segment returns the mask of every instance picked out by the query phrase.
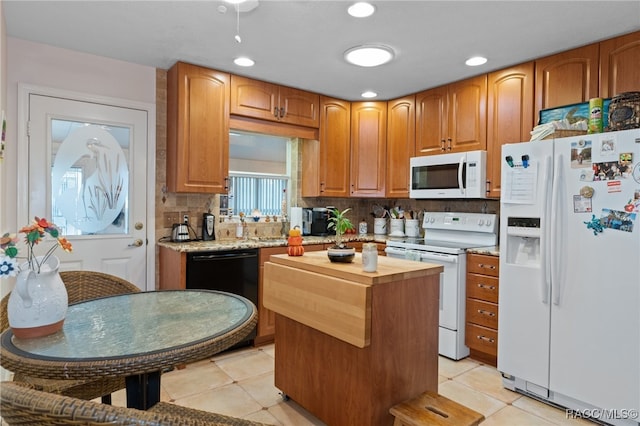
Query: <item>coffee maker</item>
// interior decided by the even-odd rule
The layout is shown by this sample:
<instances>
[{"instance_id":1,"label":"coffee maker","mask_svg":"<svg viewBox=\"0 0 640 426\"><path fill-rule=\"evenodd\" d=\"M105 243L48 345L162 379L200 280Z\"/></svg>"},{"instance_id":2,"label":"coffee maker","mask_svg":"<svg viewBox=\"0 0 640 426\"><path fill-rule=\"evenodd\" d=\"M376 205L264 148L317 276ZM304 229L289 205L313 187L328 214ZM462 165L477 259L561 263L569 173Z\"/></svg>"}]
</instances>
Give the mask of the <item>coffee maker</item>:
<instances>
[{"instance_id":1,"label":"coffee maker","mask_svg":"<svg viewBox=\"0 0 640 426\"><path fill-rule=\"evenodd\" d=\"M321 207L312 208L311 236L328 236L328 231L327 227L328 223L328 209Z\"/></svg>"},{"instance_id":2,"label":"coffee maker","mask_svg":"<svg viewBox=\"0 0 640 426\"><path fill-rule=\"evenodd\" d=\"M317 207L312 209L311 236L326 236L335 234L335 230L329 230L328 228L329 220L333 207Z\"/></svg>"},{"instance_id":3,"label":"coffee maker","mask_svg":"<svg viewBox=\"0 0 640 426\"><path fill-rule=\"evenodd\" d=\"M302 211L302 235L307 236L311 235L311 227L313 220L313 210L310 208L303 208Z\"/></svg>"}]
</instances>

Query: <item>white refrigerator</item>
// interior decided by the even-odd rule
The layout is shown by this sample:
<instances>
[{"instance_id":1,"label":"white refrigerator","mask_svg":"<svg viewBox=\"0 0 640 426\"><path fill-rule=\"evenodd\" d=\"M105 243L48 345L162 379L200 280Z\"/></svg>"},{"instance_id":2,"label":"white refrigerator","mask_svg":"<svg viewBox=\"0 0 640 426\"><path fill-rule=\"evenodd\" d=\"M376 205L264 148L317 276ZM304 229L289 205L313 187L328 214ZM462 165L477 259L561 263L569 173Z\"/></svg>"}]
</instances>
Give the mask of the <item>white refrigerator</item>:
<instances>
[{"instance_id":1,"label":"white refrigerator","mask_svg":"<svg viewBox=\"0 0 640 426\"><path fill-rule=\"evenodd\" d=\"M615 425L638 425L640 405L640 129L503 145L501 180L498 369L502 374L504 386L568 408L568 415L592 418Z\"/></svg>"}]
</instances>

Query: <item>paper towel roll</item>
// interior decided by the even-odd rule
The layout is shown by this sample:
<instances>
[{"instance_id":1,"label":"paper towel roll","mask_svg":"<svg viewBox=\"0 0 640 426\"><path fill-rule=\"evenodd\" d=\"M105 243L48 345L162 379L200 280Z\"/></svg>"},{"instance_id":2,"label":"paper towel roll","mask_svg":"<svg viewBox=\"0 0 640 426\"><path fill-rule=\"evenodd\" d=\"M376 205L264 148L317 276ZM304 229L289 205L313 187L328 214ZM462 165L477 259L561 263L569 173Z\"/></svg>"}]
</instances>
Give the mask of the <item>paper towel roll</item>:
<instances>
[{"instance_id":1,"label":"paper towel roll","mask_svg":"<svg viewBox=\"0 0 640 426\"><path fill-rule=\"evenodd\" d=\"M302 207L291 207L290 223L290 227L294 229L297 225L302 231L302 221L303 211Z\"/></svg>"}]
</instances>

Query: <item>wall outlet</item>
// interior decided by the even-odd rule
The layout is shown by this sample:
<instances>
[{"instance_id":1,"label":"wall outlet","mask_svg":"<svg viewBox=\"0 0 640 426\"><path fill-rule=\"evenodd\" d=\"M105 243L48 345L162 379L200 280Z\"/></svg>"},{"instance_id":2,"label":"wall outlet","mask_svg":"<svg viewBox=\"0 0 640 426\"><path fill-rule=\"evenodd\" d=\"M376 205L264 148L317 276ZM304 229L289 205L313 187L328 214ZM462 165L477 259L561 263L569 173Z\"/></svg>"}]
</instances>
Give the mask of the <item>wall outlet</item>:
<instances>
[{"instance_id":1,"label":"wall outlet","mask_svg":"<svg viewBox=\"0 0 640 426\"><path fill-rule=\"evenodd\" d=\"M188 224L189 222L189 216L188 214L184 214L183 217L183 223Z\"/></svg>"},{"instance_id":2,"label":"wall outlet","mask_svg":"<svg viewBox=\"0 0 640 426\"><path fill-rule=\"evenodd\" d=\"M166 228L171 228L174 223L180 223L180 216L179 212L165 212L164 215L163 220L165 229Z\"/></svg>"}]
</instances>

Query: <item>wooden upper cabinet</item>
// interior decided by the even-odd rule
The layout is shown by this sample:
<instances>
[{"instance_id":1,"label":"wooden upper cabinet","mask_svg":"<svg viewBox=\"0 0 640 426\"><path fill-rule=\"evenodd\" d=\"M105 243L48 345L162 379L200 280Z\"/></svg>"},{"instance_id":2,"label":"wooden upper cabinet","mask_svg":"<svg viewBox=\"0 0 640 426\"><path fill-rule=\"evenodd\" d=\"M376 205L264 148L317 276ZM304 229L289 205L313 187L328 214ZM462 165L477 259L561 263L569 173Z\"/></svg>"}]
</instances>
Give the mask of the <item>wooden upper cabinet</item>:
<instances>
[{"instance_id":1,"label":"wooden upper cabinet","mask_svg":"<svg viewBox=\"0 0 640 426\"><path fill-rule=\"evenodd\" d=\"M624 92L640 91L640 32L633 33L604 41L600 43L600 85L599 96L603 98L609 98Z\"/></svg>"},{"instance_id":2,"label":"wooden upper cabinet","mask_svg":"<svg viewBox=\"0 0 640 426\"><path fill-rule=\"evenodd\" d=\"M502 159L501 152L502 145L508 143L516 143L530 140L530 135L534 122L533 106L534 102L534 62L527 63L490 73L488 77L487 128L487 167L488 197L500 198L501 170Z\"/></svg>"},{"instance_id":3,"label":"wooden upper cabinet","mask_svg":"<svg viewBox=\"0 0 640 426\"><path fill-rule=\"evenodd\" d=\"M239 76L231 75L231 114L310 127L319 127L319 95L313 93Z\"/></svg>"},{"instance_id":4,"label":"wooden upper cabinet","mask_svg":"<svg viewBox=\"0 0 640 426\"><path fill-rule=\"evenodd\" d=\"M415 153L417 156L444 153L446 149L446 139L448 135L448 87L445 86L427 90L416 94L416 104Z\"/></svg>"},{"instance_id":5,"label":"wooden upper cabinet","mask_svg":"<svg viewBox=\"0 0 640 426\"><path fill-rule=\"evenodd\" d=\"M486 131L487 75L482 75L443 86L416 94L416 155L426 155L453 152L461 152L486 149Z\"/></svg>"},{"instance_id":6,"label":"wooden upper cabinet","mask_svg":"<svg viewBox=\"0 0 640 426\"><path fill-rule=\"evenodd\" d=\"M534 116L537 124L540 110L561 106L585 102L592 98L598 97L599 44L596 43L539 59L535 60L535 107Z\"/></svg>"},{"instance_id":7,"label":"wooden upper cabinet","mask_svg":"<svg viewBox=\"0 0 640 426\"><path fill-rule=\"evenodd\" d=\"M300 146L301 165L300 182L301 197L319 197L321 188L320 179L320 140L303 140Z\"/></svg>"},{"instance_id":8,"label":"wooden upper cabinet","mask_svg":"<svg viewBox=\"0 0 640 426\"><path fill-rule=\"evenodd\" d=\"M487 78L486 74L451 84L449 90L449 136L452 144L447 146L447 150L453 152L480 150L486 150L486 132Z\"/></svg>"},{"instance_id":9,"label":"wooden upper cabinet","mask_svg":"<svg viewBox=\"0 0 640 426\"><path fill-rule=\"evenodd\" d=\"M387 102L387 139L386 148L387 152L386 179L385 185L387 198L409 198L410 173L409 162L415 151L415 96L409 96Z\"/></svg>"},{"instance_id":10,"label":"wooden upper cabinet","mask_svg":"<svg viewBox=\"0 0 640 426\"><path fill-rule=\"evenodd\" d=\"M349 197L350 171L351 142L350 142L351 102L322 96L320 103L319 156L319 195L325 197Z\"/></svg>"},{"instance_id":11,"label":"wooden upper cabinet","mask_svg":"<svg viewBox=\"0 0 640 426\"><path fill-rule=\"evenodd\" d=\"M292 124L318 128L319 126L319 95L317 94L283 86L280 86L279 99L281 111L284 109L284 117L281 118L281 121Z\"/></svg>"},{"instance_id":12,"label":"wooden upper cabinet","mask_svg":"<svg viewBox=\"0 0 640 426\"><path fill-rule=\"evenodd\" d=\"M385 197L386 157L387 121L387 102L351 102L351 155L350 180L351 190L350 195L354 197Z\"/></svg>"},{"instance_id":13,"label":"wooden upper cabinet","mask_svg":"<svg viewBox=\"0 0 640 426\"><path fill-rule=\"evenodd\" d=\"M231 100L230 113L234 114L269 120L277 120L278 108L278 86L265 82L234 75L231 76Z\"/></svg>"},{"instance_id":14,"label":"wooden upper cabinet","mask_svg":"<svg viewBox=\"0 0 640 426\"><path fill-rule=\"evenodd\" d=\"M228 188L229 116L230 74L179 62L167 72L167 187L170 192L226 193Z\"/></svg>"}]
</instances>

